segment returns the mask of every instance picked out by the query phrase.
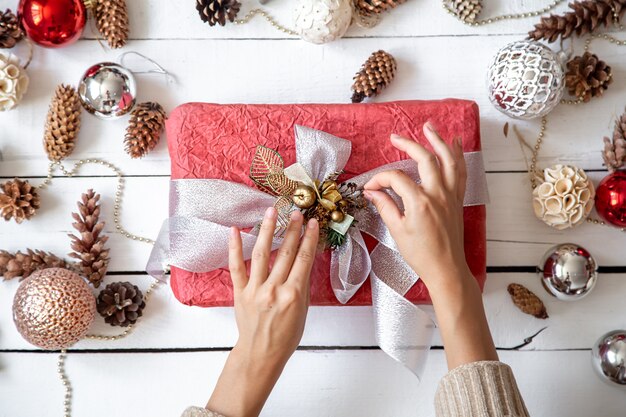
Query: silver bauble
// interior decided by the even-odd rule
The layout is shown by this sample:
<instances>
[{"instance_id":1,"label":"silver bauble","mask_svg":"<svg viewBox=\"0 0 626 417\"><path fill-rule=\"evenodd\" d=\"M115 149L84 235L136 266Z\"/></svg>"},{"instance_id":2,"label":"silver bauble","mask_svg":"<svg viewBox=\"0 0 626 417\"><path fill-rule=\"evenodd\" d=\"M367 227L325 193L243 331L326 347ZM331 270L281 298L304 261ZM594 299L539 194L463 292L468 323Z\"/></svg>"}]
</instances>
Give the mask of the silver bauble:
<instances>
[{"instance_id":1,"label":"silver bauble","mask_svg":"<svg viewBox=\"0 0 626 417\"><path fill-rule=\"evenodd\" d=\"M592 365L602 380L607 382L626 389L626 330L616 330L608 333L599 338L593 347L592 352Z\"/></svg>"},{"instance_id":2,"label":"silver bauble","mask_svg":"<svg viewBox=\"0 0 626 417\"><path fill-rule=\"evenodd\" d=\"M133 74L127 69L115 63L104 62L92 66L84 74L79 84L78 91L82 104L87 111L103 119L113 119L121 116L131 111L136 101L136 83Z\"/></svg>"},{"instance_id":3,"label":"silver bauble","mask_svg":"<svg viewBox=\"0 0 626 417\"><path fill-rule=\"evenodd\" d=\"M545 289L559 300L570 301L577 300L587 295L594 287L597 281L597 263L587 250L575 244L569 243L554 246L548 250L542 259L537 269L540 278Z\"/></svg>"},{"instance_id":4,"label":"silver bauble","mask_svg":"<svg viewBox=\"0 0 626 417\"><path fill-rule=\"evenodd\" d=\"M498 51L488 69L487 80L489 99L496 108L508 116L520 119L531 119L544 116L550 112L560 101L564 91L564 70L558 57L552 50L537 42L526 40L511 43Z\"/></svg>"}]
</instances>

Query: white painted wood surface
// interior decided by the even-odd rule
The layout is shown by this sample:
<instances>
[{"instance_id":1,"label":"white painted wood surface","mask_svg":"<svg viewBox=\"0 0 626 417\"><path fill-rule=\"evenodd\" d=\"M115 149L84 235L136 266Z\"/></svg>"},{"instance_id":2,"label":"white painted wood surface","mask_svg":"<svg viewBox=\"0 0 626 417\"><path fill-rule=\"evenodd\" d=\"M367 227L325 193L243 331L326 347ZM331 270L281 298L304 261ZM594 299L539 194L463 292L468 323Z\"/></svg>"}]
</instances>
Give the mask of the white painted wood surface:
<instances>
[{"instance_id":1,"label":"white painted wood surface","mask_svg":"<svg viewBox=\"0 0 626 417\"><path fill-rule=\"evenodd\" d=\"M468 28L444 13L438 0L411 0L385 17L375 30L352 28L345 39L325 46L311 45L274 31L257 16L249 25L210 28L200 22L191 0L185 2L129 1L133 38L125 50L136 50L156 60L178 78L174 84L157 75L139 75L139 100L159 100L169 110L188 100L229 103L348 102L352 75L371 52L382 48L394 54L399 63L398 78L379 100L458 98L474 99L481 108L483 143L492 202L488 209L488 266L531 268L552 244L574 241L590 249L602 266L625 267L626 234L589 224L568 232L553 231L535 219L530 206L524 163L514 137L504 138L501 128L507 120L488 103L484 86L484 72L492 53L510 41L520 39L535 21L531 19ZM155 293L137 330L120 342L82 341L74 347L80 351L106 349L109 353L88 352L69 356L67 368L75 388L75 416L101 416L144 415L177 415L187 404L204 404L217 377L229 347L237 339L232 310L189 308L178 303L164 285ZM624 392L602 384L591 372L588 349L601 333L626 326L622 300L626 291L626 274L603 274L594 293L577 303L562 303L545 295L534 273L489 273L484 297L496 344L503 350L517 345L543 327L548 327L520 352L501 350L502 358L513 366L533 416L623 416L626 403ZM375 345L370 307L312 308L302 345L320 349L296 352L263 415L342 416L433 416L432 400L438 379L446 372L443 352L433 351L424 380L418 387L407 372L371 347ZM37 182L46 174L47 160L40 144L49 98L58 82L75 84L88 66L99 61L116 59L120 52L103 50L88 29L83 40L68 48L52 50L37 49L29 71L32 86L20 109L0 115L0 177L26 176ZM102 194L112 256L110 281L126 279L146 288L149 280L142 272L150 247L113 234L112 209L115 181L103 167L84 167L76 179L55 179L52 188L43 192L44 206L31 222L18 226L13 223L0 223L0 249L41 248L63 254L69 250L66 233L71 232L70 213L81 192L92 187ZM117 164L127 175L122 220L131 232L154 237L166 212L168 161L165 140L143 161L131 161L123 151L122 139L126 121L104 122L86 115L73 159L101 157ZM614 117L624 111L626 75L626 50L595 40L591 48L613 67L615 81L603 99L584 106L561 106L552 113L540 164L573 163L590 170L597 181L604 175L600 155L602 136L610 134ZM14 330L10 308L17 281L0 284L0 416L60 416L62 393L55 372L56 355L36 352ZM510 302L505 288L509 282L520 282L542 295L551 317L544 322L521 314ZM549 2L542 0L503 2L485 0L484 16L538 9ZM280 22L289 22L290 1L273 0L266 6ZM518 123L530 141L538 131L538 122ZM109 401L113 392L132 392L132 401ZM113 334L117 331L98 322L92 331ZM246 0L241 14L258 5L255 0ZM15 6L10 2L1 1L0 9ZM146 68L133 60L133 68Z\"/></svg>"}]
</instances>

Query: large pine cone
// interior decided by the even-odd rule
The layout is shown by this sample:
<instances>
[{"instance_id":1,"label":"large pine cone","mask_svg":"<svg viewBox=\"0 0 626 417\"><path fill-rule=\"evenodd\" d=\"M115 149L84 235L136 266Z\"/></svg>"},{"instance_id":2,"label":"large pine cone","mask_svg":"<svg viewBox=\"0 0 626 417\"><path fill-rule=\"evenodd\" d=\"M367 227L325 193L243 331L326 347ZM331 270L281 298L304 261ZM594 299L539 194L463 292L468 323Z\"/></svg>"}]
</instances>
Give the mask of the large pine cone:
<instances>
[{"instance_id":1,"label":"large pine cone","mask_svg":"<svg viewBox=\"0 0 626 417\"><path fill-rule=\"evenodd\" d=\"M145 307L145 303L142 292L134 285L128 282L116 282L106 286L100 293L97 299L97 311L105 320L105 322L113 326L117 326L126 327L132 324L135 324L138 318L142 316L142 311Z\"/></svg>"},{"instance_id":2,"label":"large pine cone","mask_svg":"<svg viewBox=\"0 0 626 417\"><path fill-rule=\"evenodd\" d=\"M380 93L394 78L396 69L396 62L393 56L384 51L380 50L373 53L363 65L361 69L355 76L352 88L353 92L352 103L360 103L367 97L372 97Z\"/></svg>"},{"instance_id":3,"label":"large pine cone","mask_svg":"<svg viewBox=\"0 0 626 417\"><path fill-rule=\"evenodd\" d=\"M364 15L373 14L379 14L406 2L406 0L356 0L355 5L358 12Z\"/></svg>"},{"instance_id":4,"label":"large pine cone","mask_svg":"<svg viewBox=\"0 0 626 417\"><path fill-rule=\"evenodd\" d=\"M10 9L6 9L5 13L0 11L0 48L11 48L15 46L17 42L23 38L24 34L20 26L16 16Z\"/></svg>"},{"instance_id":5,"label":"large pine cone","mask_svg":"<svg viewBox=\"0 0 626 417\"><path fill-rule=\"evenodd\" d=\"M544 304L535 294L525 287L519 284L513 283L507 287L507 290L511 296L514 304L524 313L532 315L537 318L542 319L546 319L549 317Z\"/></svg>"},{"instance_id":6,"label":"large pine cone","mask_svg":"<svg viewBox=\"0 0 626 417\"><path fill-rule=\"evenodd\" d=\"M563 40L575 34L581 36L593 32L602 25L608 27L619 22L626 10L626 0L586 0L570 3L569 7L573 10L562 15L552 15L548 17L542 17L539 23L535 25L535 29L529 33L529 38L536 40L546 40L549 42L555 42L560 36Z\"/></svg>"},{"instance_id":7,"label":"large pine cone","mask_svg":"<svg viewBox=\"0 0 626 417\"><path fill-rule=\"evenodd\" d=\"M60 268L74 270L73 265L68 263L64 260L51 253L39 250L35 250L27 249L26 254L19 251L13 254L0 249L0 276L4 276L4 280L9 280L18 277L22 280L28 277L34 272L42 269L51 268Z\"/></svg>"},{"instance_id":8,"label":"large pine cone","mask_svg":"<svg viewBox=\"0 0 626 417\"><path fill-rule=\"evenodd\" d=\"M616 122L612 140L606 137L604 139L603 159L606 167L611 172L621 169L626 165L626 112L621 115L621 116Z\"/></svg>"},{"instance_id":9,"label":"large pine cone","mask_svg":"<svg viewBox=\"0 0 626 417\"><path fill-rule=\"evenodd\" d=\"M14 219L18 224L25 220L29 220L40 207L40 199L36 187L33 187L27 180L23 181L17 178L14 180L10 180L1 185L2 193L0 193L0 215L7 221Z\"/></svg>"},{"instance_id":10,"label":"large pine cone","mask_svg":"<svg viewBox=\"0 0 626 417\"><path fill-rule=\"evenodd\" d=\"M597 57L596 55L586 51L582 56L578 56L574 58L567 63L567 71L565 81L570 94L578 98L582 98L584 102L587 102L593 97L602 95L612 81L612 72L611 67Z\"/></svg>"},{"instance_id":11,"label":"large pine cone","mask_svg":"<svg viewBox=\"0 0 626 417\"><path fill-rule=\"evenodd\" d=\"M226 25L226 20L233 22L240 10L242 4L235 0L197 0L196 8L200 15L202 21L206 22L211 26L218 24L222 26Z\"/></svg>"},{"instance_id":12,"label":"large pine cone","mask_svg":"<svg viewBox=\"0 0 626 417\"><path fill-rule=\"evenodd\" d=\"M152 102L144 102L136 105L131 114L125 137L125 151L133 158L140 158L144 156L153 149L158 144L165 124L166 114L163 108L160 104Z\"/></svg>"},{"instance_id":13,"label":"large pine cone","mask_svg":"<svg viewBox=\"0 0 626 417\"><path fill-rule=\"evenodd\" d=\"M51 161L59 161L67 157L73 152L75 145L75 140L78 134L80 127L81 106L79 95L73 86L60 84L56 89L48 110L44 135L44 147L48 156Z\"/></svg>"},{"instance_id":14,"label":"large pine cone","mask_svg":"<svg viewBox=\"0 0 626 417\"><path fill-rule=\"evenodd\" d=\"M476 21L482 10L482 0L448 0L448 6L457 17L464 22L468 23L472 23Z\"/></svg>"},{"instance_id":15,"label":"large pine cone","mask_svg":"<svg viewBox=\"0 0 626 417\"><path fill-rule=\"evenodd\" d=\"M97 29L104 37L111 48L115 49L123 47L127 42L129 34L129 21L127 9L126 0L95 0L94 13Z\"/></svg>"}]
</instances>

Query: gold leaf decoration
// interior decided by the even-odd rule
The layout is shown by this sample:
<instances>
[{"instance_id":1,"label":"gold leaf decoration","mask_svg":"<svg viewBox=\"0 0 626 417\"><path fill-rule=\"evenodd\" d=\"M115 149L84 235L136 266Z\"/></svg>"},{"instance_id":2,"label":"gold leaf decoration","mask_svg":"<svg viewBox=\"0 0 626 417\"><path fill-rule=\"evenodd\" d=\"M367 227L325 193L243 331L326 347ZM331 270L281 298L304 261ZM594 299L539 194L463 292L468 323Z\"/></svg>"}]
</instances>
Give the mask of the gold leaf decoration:
<instances>
[{"instance_id":1,"label":"gold leaf decoration","mask_svg":"<svg viewBox=\"0 0 626 417\"><path fill-rule=\"evenodd\" d=\"M251 164L249 178L263 191L272 195L280 195L275 192L268 179L271 175L282 174L284 169L284 161L278 152L274 150L258 144Z\"/></svg>"},{"instance_id":2,"label":"gold leaf decoration","mask_svg":"<svg viewBox=\"0 0 626 417\"><path fill-rule=\"evenodd\" d=\"M283 237L289 223L290 219L290 214L292 210L293 204L290 198L283 196L279 197L274 205L277 211L277 221L275 231L274 233L275 237Z\"/></svg>"},{"instance_id":3,"label":"gold leaf decoration","mask_svg":"<svg viewBox=\"0 0 626 417\"><path fill-rule=\"evenodd\" d=\"M298 182L290 179L283 173L274 173L267 175L266 180L269 187L273 190L276 195L283 196L291 196L298 185Z\"/></svg>"}]
</instances>

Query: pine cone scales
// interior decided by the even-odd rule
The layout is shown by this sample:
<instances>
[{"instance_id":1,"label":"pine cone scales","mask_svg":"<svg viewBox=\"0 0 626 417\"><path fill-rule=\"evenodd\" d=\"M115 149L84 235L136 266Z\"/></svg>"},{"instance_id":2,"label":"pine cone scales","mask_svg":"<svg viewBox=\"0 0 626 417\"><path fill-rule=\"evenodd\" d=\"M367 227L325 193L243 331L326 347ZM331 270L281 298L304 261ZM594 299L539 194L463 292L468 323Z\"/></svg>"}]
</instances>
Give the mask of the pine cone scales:
<instances>
[{"instance_id":1,"label":"pine cone scales","mask_svg":"<svg viewBox=\"0 0 626 417\"><path fill-rule=\"evenodd\" d=\"M79 96L74 87L67 85L58 85L55 91L55 94L51 101L47 116L44 137L44 147L48 156L51 161L59 161L67 157L73 152L75 145L75 140L80 128L81 105Z\"/></svg>"},{"instance_id":2,"label":"pine cone scales","mask_svg":"<svg viewBox=\"0 0 626 417\"><path fill-rule=\"evenodd\" d=\"M36 210L40 208L40 198L36 188L29 184L28 180L24 181L17 179L10 180L2 184L0 196L0 215L7 221L13 219L19 224L24 220L28 220L35 214Z\"/></svg>"},{"instance_id":3,"label":"pine cone scales","mask_svg":"<svg viewBox=\"0 0 626 417\"><path fill-rule=\"evenodd\" d=\"M4 12L0 12L0 48L11 48L15 46L17 42L23 38L24 34L20 26L16 15L8 9Z\"/></svg>"},{"instance_id":4,"label":"pine cone scales","mask_svg":"<svg viewBox=\"0 0 626 417\"><path fill-rule=\"evenodd\" d=\"M449 0L448 3L450 9L455 13L458 18L467 23L471 23L475 22L477 18L480 14L482 10L482 0Z\"/></svg>"},{"instance_id":5,"label":"pine cone scales","mask_svg":"<svg viewBox=\"0 0 626 417\"><path fill-rule=\"evenodd\" d=\"M142 311L145 307L145 303L142 292L134 285L128 282L116 282L106 286L100 293L97 299L97 311L104 318L106 323L116 326L126 327L132 324L136 323L137 319L142 316Z\"/></svg>"},{"instance_id":6,"label":"pine cone scales","mask_svg":"<svg viewBox=\"0 0 626 417\"><path fill-rule=\"evenodd\" d=\"M592 97L601 96L612 82L612 69L603 61L599 59L596 55L586 51L582 56L578 56L574 58L567 63L567 71L565 81L567 87L570 94L579 98L582 98L584 102L588 102Z\"/></svg>"},{"instance_id":7,"label":"pine cone scales","mask_svg":"<svg viewBox=\"0 0 626 417\"><path fill-rule=\"evenodd\" d=\"M360 103L367 97L372 97L380 93L394 78L396 69L396 62L393 56L384 51L380 50L371 55L354 78L354 82L352 88L353 92L352 103Z\"/></svg>"},{"instance_id":8,"label":"pine cone scales","mask_svg":"<svg viewBox=\"0 0 626 417\"><path fill-rule=\"evenodd\" d=\"M240 10L242 4L235 0L197 0L196 8L200 15L202 21L206 22L211 26L218 24L222 26L226 25L226 20L233 22Z\"/></svg>"},{"instance_id":9,"label":"pine cone scales","mask_svg":"<svg viewBox=\"0 0 626 417\"><path fill-rule=\"evenodd\" d=\"M0 276L4 276L4 280L9 280L20 276L20 281L28 277L34 272L42 269L51 268L60 268L74 270L73 265L68 263L64 260L51 253L39 250L35 250L27 249L27 253L23 253L19 251L13 254L0 249Z\"/></svg>"},{"instance_id":10,"label":"pine cone scales","mask_svg":"<svg viewBox=\"0 0 626 417\"><path fill-rule=\"evenodd\" d=\"M357 0L355 4L358 10L365 15L370 14L379 14L383 12L396 7L406 2L406 0Z\"/></svg>"},{"instance_id":11,"label":"pine cone scales","mask_svg":"<svg viewBox=\"0 0 626 417\"><path fill-rule=\"evenodd\" d=\"M109 262L109 249L104 247L109 237L101 235L105 222L98 222L100 211L99 203L100 195L95 193L93 190L88 190L87 193L83 194L80 202L78 203L79 213L72 213L75 222L71 225L80 233L80 237L70 234L72 252L69 256L79 261L81 270L80 274L87 279L97 289L106 274Z\"/></svg>"},{"instance_id":12,"label":"pine cone scales","mask_svg":"<svg viewBox=\"0 0 626 417\"><path fill-rule=\"evenodd\" d=\"M166 114L163 108L160 104L152 102L139 103L132 112L125 136L125 151L133 158L141 158L156 147L158 143L165 124Z\"/></svg>"},{"instance_id":13,"label":"pine cone scales","mask_svg":"<svg viewBox=\"0 0 626 417\"><path fill-rule=\"evenodd\" d=\"M604 164L611 173L622 168L626 165L626 111L616 122L612 140L606 137L604 139L604 147L602 155L603 156Z\"/></svg>"},{"instance_id":14,"label":"pine cone scales","mask_svg":"<svg viewBox=\"0 0 626 417\"><path fill-rule=\"evenodd\" d=\"M549 42L555 42L560 36L563 40L575 34L581 36L593 32L601 26L609 27L619 22L626 10L626 0L586 0L570 3L569 7L573 10L562 15L552 15L548 17L542 17L539 23L535 25L535 29L529 33L529 38L536 40L546 40Z\"/></svg>"},{"instance_id":15,"label":"pine cone scales","mask_svg":"<svg viewBox=\"0 0 626 417\"><path fill-rule=\"evenodd\" d=\"M129 21L127 9L126 0L97 0L94 9L94 14L96 23L98 30L105 38L110 47L114 49L123 47L127 42L129 34Z\"/></svg>"},{"instance_id":16,"label":"pine cone scales","mask_svg":"<svg viewBox=\"0 0 626 417\"><path fill-rule=\"evenodd\" d=\"M537 318L541 319L545 319L549 317L544 304L535 294L525 287L519 284L513 283L508 285L507 290L511 296L514 304L524 313L532 315Z\"/></svg>"}]
</instances>

